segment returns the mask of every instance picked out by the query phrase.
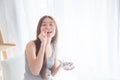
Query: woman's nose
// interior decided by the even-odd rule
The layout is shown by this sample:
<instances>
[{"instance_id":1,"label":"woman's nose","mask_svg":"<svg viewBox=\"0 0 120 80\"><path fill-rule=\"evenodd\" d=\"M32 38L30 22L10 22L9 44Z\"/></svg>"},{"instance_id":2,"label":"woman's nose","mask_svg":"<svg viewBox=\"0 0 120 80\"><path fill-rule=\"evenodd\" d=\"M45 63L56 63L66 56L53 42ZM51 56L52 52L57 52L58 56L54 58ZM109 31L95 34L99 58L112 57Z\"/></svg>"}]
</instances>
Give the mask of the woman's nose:
<instances>
[{"instance_id":1,"label":"woman's nose","mask_svg":"<svg viewBox=\"0 0 120 80\"><path fill-rule=\"evenodd\" d=\"M51 28L50 25L47 25L46 28Z\"/></svg>"},{"instance_id":2,"label":"woman's nose","mask_svg":"<svg viewBox=\"0 0 120 80\"><path fill-rule=\"evenodd\" d=\"M45 28L46 30L50 30L51 29L50 26L46 26Z\"/></svg>"}]
</instances>

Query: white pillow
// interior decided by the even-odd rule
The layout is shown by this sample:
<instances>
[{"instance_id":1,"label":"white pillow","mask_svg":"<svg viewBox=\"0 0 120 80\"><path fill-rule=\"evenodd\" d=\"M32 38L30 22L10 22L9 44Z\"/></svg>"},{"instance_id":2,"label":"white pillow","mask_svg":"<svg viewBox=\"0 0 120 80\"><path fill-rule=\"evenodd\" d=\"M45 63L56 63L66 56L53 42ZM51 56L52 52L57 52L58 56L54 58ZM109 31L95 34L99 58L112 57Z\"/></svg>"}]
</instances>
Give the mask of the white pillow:
<instances>
[{"instance_id":1,"label":"white pillow","mask_svg":"<svg viewBox=\"0 0 120 80\"><path fill-rule=\"evenodd\" d=\"M3 80L23 80L24 74L25 69L24 71L25 67L25 61L24 54L21 55L17 56L13 58L1 61L1 65L3 74Z\"/></svg>"}]
</instances>

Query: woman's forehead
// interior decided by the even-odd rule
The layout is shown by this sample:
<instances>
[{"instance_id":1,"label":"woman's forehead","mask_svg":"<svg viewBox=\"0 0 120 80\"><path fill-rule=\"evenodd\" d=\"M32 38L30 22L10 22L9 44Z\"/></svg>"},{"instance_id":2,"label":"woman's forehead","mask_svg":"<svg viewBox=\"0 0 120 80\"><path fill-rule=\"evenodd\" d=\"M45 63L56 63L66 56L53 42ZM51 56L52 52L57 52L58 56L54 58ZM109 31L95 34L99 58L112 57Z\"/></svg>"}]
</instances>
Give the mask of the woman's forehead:
<instances>
[{"instance_id":1,"label":"woman's forehead","mask_svg":"<svg viewBox=\"0 0 120 80\"><path fill-rule=\"evenodd\" d=\"M51 22L53 23L54 21L51 19L47 17L48 18L44 18L44 21L43 19L42 23Z\"/></svg>"}]
</instances>

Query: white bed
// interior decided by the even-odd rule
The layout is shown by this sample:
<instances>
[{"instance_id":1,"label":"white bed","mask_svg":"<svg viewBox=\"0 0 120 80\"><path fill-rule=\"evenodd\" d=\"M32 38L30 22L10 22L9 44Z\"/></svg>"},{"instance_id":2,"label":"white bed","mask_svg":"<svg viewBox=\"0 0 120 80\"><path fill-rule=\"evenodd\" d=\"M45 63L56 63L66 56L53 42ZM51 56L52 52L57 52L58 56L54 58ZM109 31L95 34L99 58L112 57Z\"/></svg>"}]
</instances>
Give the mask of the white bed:
<instances>
[{"instance_id":1,"label":"white bed","mask_svg":"<svg viewBox=\"0 0 120 80\"><path fill-rule=\"evenodd\" d=\"M3 76L3 80L23 80L24 74L24 65L25 67L24 60L24 54L20 54L22 55L16 56L16 57L5 60L2 60L1 63L2 72Z\"/></svg>"}]
</instances>

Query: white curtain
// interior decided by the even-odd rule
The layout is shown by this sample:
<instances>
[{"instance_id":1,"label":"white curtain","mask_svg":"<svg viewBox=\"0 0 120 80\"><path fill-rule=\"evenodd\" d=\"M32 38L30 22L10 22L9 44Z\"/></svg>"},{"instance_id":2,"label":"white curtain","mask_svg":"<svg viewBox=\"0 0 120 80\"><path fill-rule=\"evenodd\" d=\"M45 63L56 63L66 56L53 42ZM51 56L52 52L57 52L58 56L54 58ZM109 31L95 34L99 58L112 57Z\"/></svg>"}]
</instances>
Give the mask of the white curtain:
<instances>
[{"instance_id":1,"label":"white curtain","mask_svg":"<svg viewBox=\"0 0 120 80\"><path fill-rule=\"evenodd\" d=\"M120 0L58 0L25 0L0 0L0 28L5 37L5 41L10 42L16 43L17 45L14 49L10 50L12 51L10 55L8 56L14 56L19 54L24 53L25 46L28 41L32 39L35 39L36 32L36 28L39 18L44 15L47 14L51 15L56 19L59 31L59 59L69 61L73 61L75 64L75 69L67 72L63 70L60 71L56 78L56 79L73 80L120 80L120 61L118 43L118 11L118 1Z\"/></svg>"},{"instance_id":2,"label":"white curtain","mask_svg":"<svg viewBox=\"0 0 120 80\"><path fill-rule=\"evenodd\" d=\"M14 0L0 0L0 29L3 35L4 41L4 42L15 43L16 45L16 47L8 49L7 50L9 53L9 57L13 57L18 55L19 54L23 54L25 49L26 43L31 40L34 39L35 39L36 35L36 30L38 21L41 16L47 14L47 1L45 0L35 0L37 1L31 0L16 0L18 1Z\"/></svg>"},{"instance_id":3,"label":"white curtain","mask_svg":"<svg viewBox=\"0 0 120 80\"><path fill-rule=\"evenodd\" d=\"M59 27L60 32L59 51L60 58L67 60L75 61L74 62L76 67L75 70L68 72L61 73L62 77L64 75L68 75L69 73L69 76L66 76L66 79L82 80L120 80L120 59L118 45L118 36L119 38L118 31L118 4L119 0L65 0L62 8L63 8L63 12L59 12L58 14L62 13L64 14L60 16L64 16L62 22L63 20L64 26L62 23ZM55 9L57 6L57 0L56 2L55 0L56 4ZM57 9L56 13L57 15L57 11L58 11Z\"/></svg>"}]
</instances>

